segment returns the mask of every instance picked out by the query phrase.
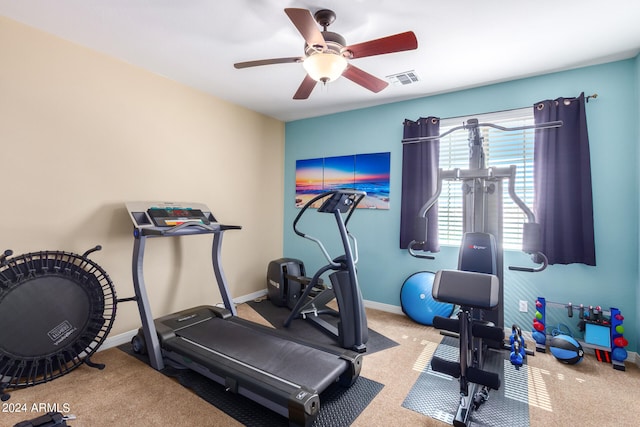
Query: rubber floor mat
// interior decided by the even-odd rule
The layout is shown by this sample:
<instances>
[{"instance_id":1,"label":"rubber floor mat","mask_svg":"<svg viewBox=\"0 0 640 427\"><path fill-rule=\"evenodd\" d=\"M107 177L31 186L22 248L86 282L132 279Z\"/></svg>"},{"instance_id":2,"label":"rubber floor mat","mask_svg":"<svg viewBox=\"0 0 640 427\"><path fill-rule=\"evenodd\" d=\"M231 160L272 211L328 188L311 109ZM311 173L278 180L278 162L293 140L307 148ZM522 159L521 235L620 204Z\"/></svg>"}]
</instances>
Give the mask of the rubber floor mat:
<instances>
[{"instance_id":1,"label":"rubber floor mat","mask_svg":"<svg viewBox=\"0 0 640 427\"><path fill-rule=\"evenodd\" d=\"M501 386L499 390L491 390L487 401L470 414L470 426L517 427L529 427L528 382L528 368L526 364L517 369L510 363L508 351L490 349L485 360L484 369L500 374ZM459 403L459 383L457 379L441 373L433 371L430 362L421 374L405 399L402 406L406 408L452 425ZM457 338L444 337L433 355L444 359L458 362Z\"/></svg>"},{"instance_id":2,"label":"rubber floor mat","mask_svg":"<svg viewBox=\"0 0 640 427\"><path fill-rule=\"evenodd\" d=\"M255 302L251 301L246 303L272 325L276 328L293 336L309 341L318 343L322 345L340 348L338 344L332 338L309 322L302 319L295 319L287 329L282 325L291 312L287 307L277 307L268 300L264 300L260 302ZM393 347L398 345L398 343L369 328L369 338L366 344L367 349L365 354L370 354ZM337 320L327 316L326 321L333 322Z\"/></svg>"},{"instance_id":3,"label":"rubber floor mat","mask_svg":"<svg viewBox=\"0 0 640 427\"><path fill-rule=\"evenodd\" d=\"M162 373L179 381L183 386L188 388L205 400L246 426L253 427L268 427L289 426L289 420L243 396L227 392L223 386L189 369L177 369L167 366ZM352 386L346 389L338 384L330 385L320 396L320 411L312 426L319 427L345 427L351 425L354 421L382 389L384 385L375 381L360 376ZM134 353L130 344L123 344L117 348L132 356L148 364L148 357Z\"/></svg>"}]
</instances>

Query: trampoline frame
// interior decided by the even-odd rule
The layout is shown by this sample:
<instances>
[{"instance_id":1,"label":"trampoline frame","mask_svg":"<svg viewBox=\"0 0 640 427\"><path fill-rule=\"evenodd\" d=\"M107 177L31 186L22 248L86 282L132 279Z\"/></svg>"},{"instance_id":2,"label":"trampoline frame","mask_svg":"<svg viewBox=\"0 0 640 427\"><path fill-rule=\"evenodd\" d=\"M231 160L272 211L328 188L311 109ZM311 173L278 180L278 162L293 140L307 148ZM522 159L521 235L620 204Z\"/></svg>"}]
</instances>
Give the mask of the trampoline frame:
<instances>
[{"instance_id":1,"label":"trampoline frame","mask_svg":"<svg viewBox=\"0 0 640 427\"><path fill-rule=\"evenodd\" d=\"M80 287L87 297L89 308L85 322L69 333L74 338L68 340L60 348L46 354L19 355L4 343L0 342L0 396L3 401L10 397L3 390L23 388L50 381L68 373L82 364L102 369L104 365L92 363L90 358L105 340L111 329L115 319L117 300L114 285L105 270L87 257L90 253L100 250L101 246L97 246L80 255L64 251L45 251L31 252L10 258L0 257L0 307L7 296L20 291L20 287L37 280L53 286L57 283L73 284ZM10 255L12 251L6 251L4 255ZM57 280L47 281L50 277ZM26 313L31 316L36 313Z\"/></svg>"}]
</instances>

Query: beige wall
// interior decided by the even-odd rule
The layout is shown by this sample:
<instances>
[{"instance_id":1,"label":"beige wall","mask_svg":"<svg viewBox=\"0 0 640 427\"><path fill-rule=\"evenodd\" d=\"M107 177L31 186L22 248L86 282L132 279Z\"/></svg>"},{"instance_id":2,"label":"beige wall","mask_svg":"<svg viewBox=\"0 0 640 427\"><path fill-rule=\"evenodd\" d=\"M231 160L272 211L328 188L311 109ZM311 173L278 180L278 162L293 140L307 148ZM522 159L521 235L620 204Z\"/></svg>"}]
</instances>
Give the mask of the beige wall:
<instances>
[{"instance_id":1,"label":"beige wall","mask_svg":"<svg viewBox=\"0 0 640 427\"><path fill-rule=\"evenodd\" d=\"M132 227L123 202L144 200L191 201L207 204L220 222L241 225L244 229L224 234L223 263L233 298L263 289L267 262L282 255L284 123L197 91L131 65L0 17L0 195L0 250L13 249L15 254L48 249L81 253L98 243L104 248L90 257L110 274L120 298L132 296L131 259L133 243ZM171 239L151 239L147 245L145 274L155 316L204 303L220 302L211 266L211 236L194 236ZM140 322L135 303L120 303L112 335L138 328Z\"/></svg>"}]
</instances>

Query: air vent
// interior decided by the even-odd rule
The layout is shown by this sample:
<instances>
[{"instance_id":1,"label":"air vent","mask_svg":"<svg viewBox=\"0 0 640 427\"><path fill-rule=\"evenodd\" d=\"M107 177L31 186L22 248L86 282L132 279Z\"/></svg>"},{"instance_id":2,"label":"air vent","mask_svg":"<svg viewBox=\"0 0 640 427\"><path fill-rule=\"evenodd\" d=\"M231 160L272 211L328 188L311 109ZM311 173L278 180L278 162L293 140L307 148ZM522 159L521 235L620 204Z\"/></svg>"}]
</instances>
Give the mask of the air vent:
<instances>
[{"instance_id":1,"label":"air vent","mask_svg":"<svg viewBox=\"0 0 640 427\"><path fill-rule=\"evenodd\" d=\"M385 77L390 83L394 85L398 85L402 86L416 83L420 80L414 70L409 70L411 71L407 71L387 76Z\"/></svg>"}]
</instances>

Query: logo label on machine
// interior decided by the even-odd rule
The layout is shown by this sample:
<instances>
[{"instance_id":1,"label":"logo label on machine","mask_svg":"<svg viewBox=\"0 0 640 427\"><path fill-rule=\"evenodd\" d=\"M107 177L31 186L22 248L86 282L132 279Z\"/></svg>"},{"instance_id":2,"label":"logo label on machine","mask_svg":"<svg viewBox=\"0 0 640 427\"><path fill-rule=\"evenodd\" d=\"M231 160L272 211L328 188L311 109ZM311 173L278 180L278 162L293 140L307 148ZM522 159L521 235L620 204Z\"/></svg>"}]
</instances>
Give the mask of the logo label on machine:
<instances>
[{"instance_id":1,"label":"logo label on machine","mask_svg":"<svg viewBox=\"0 0 640 427\"><path fill-rule=\"evenodd\" d=\"M486 250L487 248L487 246L473 245L469 245L468 247L469 249L480 250Z\"/></svg>"},{"instance_id":2,"label":"logo label on machine","mask_svg":"<svg viewBox=\"0 0 640 427\"><path fill-rule=\"evenodd\" d=\"M69 321L66 320L61 323L49 331L47 334L52 341L54 345L57 345L63 341L75 332L77 328L71 325Z\"/></svg>"},{"instance_id":3,"label":"logo label on machine","mask_svg":"<svg viewBox=\"0 0 640 427\"><path fill-rule=\"evenodd\" d=\"M196 313L194 314L188 315L177 319L177 322L181 322L185 321L198 317L198 314Z\"/></svg>"}]
</instances>

